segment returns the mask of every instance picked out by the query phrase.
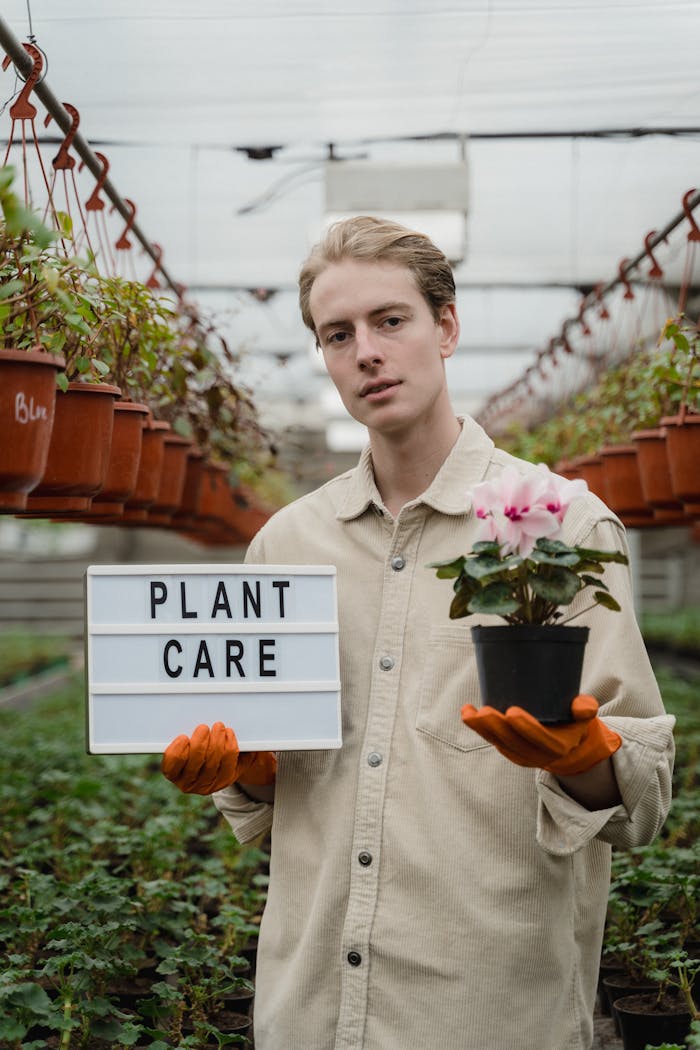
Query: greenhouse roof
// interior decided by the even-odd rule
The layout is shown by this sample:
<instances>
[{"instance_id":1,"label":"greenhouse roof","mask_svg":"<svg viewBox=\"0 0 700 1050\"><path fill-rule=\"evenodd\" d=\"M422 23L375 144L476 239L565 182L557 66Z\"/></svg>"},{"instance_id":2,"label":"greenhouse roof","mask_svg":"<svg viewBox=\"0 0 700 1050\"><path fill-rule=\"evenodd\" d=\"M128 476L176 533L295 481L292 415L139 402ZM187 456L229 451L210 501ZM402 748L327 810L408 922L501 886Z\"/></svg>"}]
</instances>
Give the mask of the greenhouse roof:
<instances>
[{"instance_id":1,"label":"greenhouse roof","mask_svg":"<svg viewBox=\"0 0 700 1050\"><path fill-rule=\"evenodd\" d=\"M522 376L578 313L591 289L615 280L620 263L644 253L647 234L664 229L682 210L682 196L700 183L700 89L696 73L700 4L695 0L577 2L573 0L383 0L351 4L346 0L201 0L196 7L178 0L91 2L87 0L5 0L2 17L18 40L33 38L48 58L47 81L56 97L78 107L84 139L110 159L110 177L122 196L137 204L139 225L163 250L168 270L202 306L216 310L263 410L285 423L313 410L331 421L342 414L297 313L295 285L298 266L325 222L328 165L397 166L397 186L405 169L424 168L427 187L434 165L465 166L465 252L455 271L463 330L459 351L448 367L456 407L477 414L489 397ZM685 219L655 251L671 294L638 287L633 317L620 288L610 290L608 328L588 338L573 326L568 330L573 350L583 353L592 337L598 350L639 336L642 317L650 338L677 301L691 226ZM645 258L630 277L646 283L653 260ZM12 70L3 73L3 103L14 91ZM11 124L6 106L3 118L6 138ZM83 172L87 194L95 180Z\"/></svg>"}]
</instances>

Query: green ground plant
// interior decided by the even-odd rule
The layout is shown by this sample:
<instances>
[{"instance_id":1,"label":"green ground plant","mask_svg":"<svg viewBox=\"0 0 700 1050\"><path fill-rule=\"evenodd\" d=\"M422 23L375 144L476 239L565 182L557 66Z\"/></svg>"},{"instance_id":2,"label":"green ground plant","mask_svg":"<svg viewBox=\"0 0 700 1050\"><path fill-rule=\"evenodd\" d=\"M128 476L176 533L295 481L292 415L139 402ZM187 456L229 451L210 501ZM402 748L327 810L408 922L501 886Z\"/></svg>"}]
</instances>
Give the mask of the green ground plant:
<instances>
[{"instance_id":1,"label":"green ground plant","mask_svg":"<svg viewBox=\"0 0 700 1050\"><path fill-rule=\"evenodd\" d=\"M86 1050L95 1046L145 1046L152 1050L203 1045L206 1037L222 1047L245 1041L218 1028L206 1014L225 992L252 987L244 976L246 961L239 953L255 933L264 898L265 849L239 846L209 800L177 793L161 776L156 756L89 756L84 751L83 682L77 675L62 692L24 712L0 711L0 829L0 1046L21 1050L55 1046L63 1050ZM122 992L128 980L142 989L140 1000L126 1002ZM184 1035L181 1023L190 1015L199 1027Z\"/></svg>"},{"instance_id":2,"label":"green ground plant","mask_svg":"<svg viewBox=\"0 0 700 1050\"><path fill-rule=\"evenodd\" d=\"M700 965L697 958L700 939L700 802L698 795L698 747L700 740L700 710L697 703L699 679L689 671L685 677L658 665L655 670L667 710L676 717L676 760L673 782L673 798L668 818L657 840L650 845L613 852L612 876L603 949L604 960L617 966L634 979L647 981L656 986L659 1000L670 993L683 998L692 1017L697 1018L697 993L693 991ZM686 1047L700 1047L700 1023L695 1020Z\"/></svg>"},{"instance_id":3,"label":"green ground plant","mask_svg":"<svg viewBox=\"0 0 700 1050\"><path fill-rule=\"evenodd\" d=\"M691 606L678 610L660 613L645 612L641 618L641 626L645 639L652 644L661 644L678 649L685 649L700 654L700 606Z\"/></svg>"},{"instance_id":4,"label":"green ground plant","mask_svg":"<svg viewBox=\"0 0 700 1050\"><path fill-rule=\"evenodd\" d=\"M69 639L56 636L38 636L28 632L18 630L0 631L0 689L21 681L25 678L50 668L68 664L72 647Z\"/></svg>"},{"instance_id":5,"label":"green ground plant","mask_svg":"<svg viewBox=\"0 0 700 1050\"><path fill-rule=\"evenodd\" d=\"M0 1020L0 1046L13 1050L81 1050L126 1046L162 1049L245 1044L245 1036L231 1033L216 1021L221 1004L235 992L249 989L243 955L256 933L266 894L268 854L264 842L240 847L208 799L180 794L160 774L158 756L89 756L84 751L83 681L76 675L62 691L22 712L0 710ZM674 965L700 936L697 903L700 899L700 816L697 751L700 728L696 683L659 668L657 675L668 710L678 718L674 801L666 824L655 844L614 854L607 946L646 972L668 970L670 983L684 975ZM140 989L134 998L124 999L125 981Z\"/></svg>"}]
</instances>

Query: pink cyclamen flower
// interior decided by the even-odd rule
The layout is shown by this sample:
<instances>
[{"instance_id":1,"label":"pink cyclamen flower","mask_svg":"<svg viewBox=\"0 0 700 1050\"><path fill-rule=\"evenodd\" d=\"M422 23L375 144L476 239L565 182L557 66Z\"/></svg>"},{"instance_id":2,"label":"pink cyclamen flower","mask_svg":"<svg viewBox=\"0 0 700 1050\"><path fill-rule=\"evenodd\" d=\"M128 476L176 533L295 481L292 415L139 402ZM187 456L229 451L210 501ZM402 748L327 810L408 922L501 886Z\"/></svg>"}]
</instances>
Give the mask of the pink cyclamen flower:
<instances>
[{"instance_id":1,"label":"pink cyclamen flower","mask_svg":"<svg viewBox=\"0 0 700 1050\"><path fill-rule=\"evenodd\" d=\"M528 557L539 538L554 538L560 531L562 520L571 501L587 489L585 482L570 482L551 473L543 463L533 471L522 475L514 466L508 465L497 478L475 485L470 494L475 513L480 520L479 538L497 541L505 554L517 551L523 557Z\"/></svg>"},{"instance_id":2,"label":"pink cyclamen flower","mask_svg":"<svg viewBox=\"0 0 700 1050\"><path fill-rule=\"evenodd\" d=\"M547 484L543 496L543 500L548 510L555 515L561 524L569 507L573 500L582 496L588 491L587 483L582 479L570 480L547 471ZM545 466L541 463L540 468Z\"/></svg>"}]
</instances>

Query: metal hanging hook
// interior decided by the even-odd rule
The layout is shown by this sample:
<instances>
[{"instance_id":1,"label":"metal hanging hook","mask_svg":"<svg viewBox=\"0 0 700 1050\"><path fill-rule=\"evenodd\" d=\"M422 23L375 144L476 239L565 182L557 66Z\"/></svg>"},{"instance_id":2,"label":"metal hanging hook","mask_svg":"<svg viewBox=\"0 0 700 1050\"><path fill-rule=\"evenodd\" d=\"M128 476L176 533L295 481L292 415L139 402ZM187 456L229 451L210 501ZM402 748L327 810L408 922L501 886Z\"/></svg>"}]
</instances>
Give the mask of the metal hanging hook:
<instances>
[{"instance_id":1,"label":"metal hanging hook","mask_svg":"<svg viewBox=\"0 0 700 1050\"><path fill-rule=\"evenodd\" d=\"M600 306L600 310L598 315L601 320L607 320L611 317L602 297L602 290L605 284L601 283L595 286L594 292L596 299Z\"/></svg>"},{"instance_id":2,"label":"metal hanging hook","mask_svg":"<svg viewBox=\"0 0 700 1050\"><path fill-rule=\"evenodd\" d=\"M12 120L34 120L38 111L29 99L34 87L40 79L43 68L43 56L39 49L32 44L24 42L22 45L33 61L33 66L17 98L9 110ZM6 71L12 61L10 55L6 55L2 64L2 69Z\"/></svg>"},{"instance_id":3,"label":"metal hanging hook","mask_svg":"<svg viewBox=\"0 0 700 1050\"><path fill-rule=\"evenodd\" d=\"M578 313L578 320L581 325L584 336L591 336L591 330L583 316L583 314L586 308L586 298L584 297L581 302Z\"/></svg>"},{"instance_id":4,"label":"metal hanging hook","mask_svg":"<svg viewBox=\"0 0 700 1050\"><path fill-rule=\"evenodd\" d=\"M628 258L623 258L618 265L618 272L621 283L625 286L625 292L623 298L627 300L633 300L635 297L633 290L626 275L626 268L629 262Z\"/></svg>"},{"instance_id":5,"label":"metal hanging hook","mask_svg":"<svg viewBox=\"0 0 700 1050\"><path fill-rule=\"evenodd\" d=\"M689 189L684 195L682 199L683 210L687 219L691 226L691 230L686 239L693 242L700 241L700 231L694 219L691 211L689 207L690 198L697 192L695 189Z\"/></svg>"},{"instance_id":6,"label":"metal hanging hook","mask_svg":"<svg viewBox=\"0 0 700 1050\"><path fill-rule=\"evenodd\" d=\"M663 277L663 271L652 252L650 245L651 240L656 236L656 231L653 230L648 233L644 239L645 248L648 255L652 262L652 266L649 271L648 276L654 279L659 279Z\"/></svg>"},{"instance_id":7,"label":"metal hanging hook","mask_svg":"<svg viewBox=\"0 0 700 1050\"><path fill-rule=\"evenodd\" d=\"M556 352L559 341L558 337L553 337L548 341L547 354L550 359L553 368L557 368L559 363L556 356Z\"/></svg>"},{"instance_id":8,"label":"metal hanging hook","mask_svg":"<svg viewBox=\"0 0 700 1050\"><path fill-rule=\"evenodd\" d=\"M125 250L131 248L131 242L128 238L128 234L134 225L137 208L133 201L127 198L123 198L125 203L130 212L130 217L127 222L126 226L120 237L115 243L115 248L119 250Z\"/></svg>"},{"instance_id":9,"label":"metal hanging hook","mask_svg":"<svg viewBox=\"0 0 700 1050\"><path fill-rule=\"evenodd\" d=\"M85 205L86 211L100 211L105 207L104 202L99 195L101 190L106 182L110 166L109 162L105 156L101 153L95 151L95 155L99 160L102 166L102 170L91 195ZM79 172L83 170L86 162L82 161L79 167Z\"/></svg>"},{"instance_id":10,"label":"metal hanging hook","mask_svg":"<svg viewBox=\"0 0 700 1050\"><path fill-rule=\"evenodd\" d=\"M161 286L156 274L160 268L160 266L163 254L163 249L159 244L153 243L152 246L155 256L156 262L153 270L146 282L146 287L153 289L159 289Z\"/></svg>"},{"instance_id":11,"label":"metal hanging hook","mask_svg":"<svg viewBox=\"0 0 700 1050\"><path fill-rule=\"evenodd\" d=\"M560 340L562 348L566 354L571 354L574 352L572 347L568 339L566 328L566 323L562 326L562 330Z\"/></svg>"},{"instance_id":12,"label":"metal hanging hook","mask_svg":"<svg viewBox=\"0 0 700 1050\"><path fill-rule=\"evenodd\" d=\"M52 161L52 165L55 170L68 170L73 168L75 164L75 159L69 152L71 146L78 129L80 122L80 116L78 110L72 104L63 102L63 107L68 112L71 117L71 125L57 154ZM52 115L48 113L44 121L44 126L48 127L52 119Z\"/></svg>"}]
</instances>

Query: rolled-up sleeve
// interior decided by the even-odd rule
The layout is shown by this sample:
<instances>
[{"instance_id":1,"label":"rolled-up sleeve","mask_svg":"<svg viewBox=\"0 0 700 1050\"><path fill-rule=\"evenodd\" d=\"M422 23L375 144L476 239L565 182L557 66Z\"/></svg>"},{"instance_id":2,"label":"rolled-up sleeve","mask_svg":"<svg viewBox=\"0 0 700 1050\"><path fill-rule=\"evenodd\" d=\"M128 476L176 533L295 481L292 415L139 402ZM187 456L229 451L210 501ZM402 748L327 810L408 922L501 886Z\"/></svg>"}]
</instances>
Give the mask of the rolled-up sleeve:
<instances>
[{"instance_id":1,"label":"rolled-up sleeve","mask_svg":"<svg viewBox=\"0 0 700 1050\"><path fill-rule=\"evenodd\" d=\"M215 793L211 796L217 808L222 814L230 825L237 840L241 843L248 842L270 829L273 817L273 808L272 804L252 800L244 791L234 784Z\"/></svg>"},{"instance_id":2,"label":"rolled-up sleeve","mask_svg":"<svg viewBox=\"0 0 700 1050\"><path fill-rule=\"evenodd\" d=\"M626 848L651 842L659 831L667 815L671 799L671 786L674 752L673 729L675 719L667 714L646 719L617 717L605 717L606 725L621 736L623 743L611 759L622 800L621 804L608 809L589 811L570 797L552 774L540 770L537 776L538 799L537 841L546 852L555 855L564 855L575 852L595 838L620 848Z\"/></svg>"}]
</instances>

